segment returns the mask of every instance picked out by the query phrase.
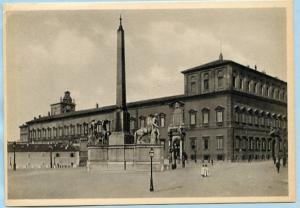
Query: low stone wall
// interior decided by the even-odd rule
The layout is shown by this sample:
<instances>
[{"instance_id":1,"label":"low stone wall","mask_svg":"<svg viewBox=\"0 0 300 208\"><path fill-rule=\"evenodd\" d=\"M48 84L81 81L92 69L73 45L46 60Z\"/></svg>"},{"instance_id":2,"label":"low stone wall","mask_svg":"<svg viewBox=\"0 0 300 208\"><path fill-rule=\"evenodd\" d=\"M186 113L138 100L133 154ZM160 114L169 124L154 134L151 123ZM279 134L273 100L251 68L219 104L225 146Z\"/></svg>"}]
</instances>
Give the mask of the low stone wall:
<instances>
[{"instance_id":1,"label":"low stone wall","mask_svg":"<svg viewBox=\"0 0 300 208\"><path fill-rule=\"evenodd\" d=\"M149 152L151 148L153 148L154 154L152 162L154 171L163 171L163 163L164 159L163 154L163 145L139 144L128 144L126 145L120 145L98 146L94 146L88 147L88 159L87 166L88 170L98 169L105 170L150 170L150 159Z\"/></svg>"}]
</instances>

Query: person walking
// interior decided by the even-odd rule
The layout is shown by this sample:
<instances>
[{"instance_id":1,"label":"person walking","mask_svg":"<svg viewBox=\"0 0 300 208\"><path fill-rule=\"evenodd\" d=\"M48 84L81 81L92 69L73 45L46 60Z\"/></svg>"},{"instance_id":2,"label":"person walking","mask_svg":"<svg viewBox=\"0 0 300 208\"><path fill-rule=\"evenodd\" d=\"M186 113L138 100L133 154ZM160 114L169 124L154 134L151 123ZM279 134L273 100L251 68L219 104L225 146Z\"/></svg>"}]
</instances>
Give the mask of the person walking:
<instances>
[{"instance_id":1,"label":"person walking","mask_svg":"<svg viewBox=\"0 0 300 208\"><path fill-rule=\"evenodd\" d=\"M203 179L204 176L205 178L205 165L203 164L201 168L200 173Z\"/></svg>"},{"instance_id":2,"label":"person walking","mask_svg":"<svg viewBox=\"0 0 300 208\"><path fill-rule=\"evenodd\" d=\"M183 152L182 155L182 163L184 169L185 167L185 165L187 161L187 156L186 152Z\"/></svg>"},{"instance_id":3,"label":"person walking","mask_svg":"<svg viewBox=\"0 0 300 208\"><path fill-rule=\"evenodd\" d=\"M209 175L209 169L207 165L208 164L205 164L204 173L205 177L208 177Z\"/></svg>"},{"instance_id":4,"label":"person walking","mask_svg":"<svg viewBox=\"0 0 300 208\"><path fill-rule=\"evenodd\" d=\"M276 163L277 172L279 173L280 169L280 159L278 159Z\"/></svg>"}]
</instances>

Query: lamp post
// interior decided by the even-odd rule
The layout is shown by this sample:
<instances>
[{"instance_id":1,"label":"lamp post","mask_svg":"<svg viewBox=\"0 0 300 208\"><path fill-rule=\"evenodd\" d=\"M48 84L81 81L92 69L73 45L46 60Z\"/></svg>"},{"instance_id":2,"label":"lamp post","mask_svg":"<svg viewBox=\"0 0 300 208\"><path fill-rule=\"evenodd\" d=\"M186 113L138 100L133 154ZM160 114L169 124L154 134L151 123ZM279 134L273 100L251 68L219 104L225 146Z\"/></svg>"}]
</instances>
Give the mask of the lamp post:
<instances>
[{"instance_id":1,"label":"lamp post","mask_svg":"<svg viewBox=\"0 0 300 208\"><path fill-rule=\"evenodd\" d=\"M52 154L53 148L52 144L49 145L50 157L50 168L53 168L52 161Z\"/></svg>"},{"instance_id":2,"label":"lamp post","mask_svg":"<svg viewBox=\"0 0 300 208\"><path fill-rule=\"evenodd\" d=\"M16 150L15 152L16 148L16 142L13 142L13 147L14 157L13 166L13 170L16 171L16 156L15 154Z\"/></svg>"},{"instance_id":3,"label":"lamp post","mask_svg":"<svg viewBox=\"0 0 300 208\"><path fill-rule=\"evenodd\" d=\"M152 147L151 148L149 152L149 154L151 162L151 169L150 184L150 192L153 192L154 190L153 183L152 168L152 160L154 155L154 151Z\"/></svg>"}]
</instances>

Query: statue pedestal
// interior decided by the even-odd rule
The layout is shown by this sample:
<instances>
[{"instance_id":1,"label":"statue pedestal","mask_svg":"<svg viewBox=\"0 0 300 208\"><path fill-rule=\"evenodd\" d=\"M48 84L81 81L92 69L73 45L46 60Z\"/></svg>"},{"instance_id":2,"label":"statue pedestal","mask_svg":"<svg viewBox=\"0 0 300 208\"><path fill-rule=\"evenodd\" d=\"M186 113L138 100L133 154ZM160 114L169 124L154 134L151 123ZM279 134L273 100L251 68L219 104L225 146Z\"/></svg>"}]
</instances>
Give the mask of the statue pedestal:
<instances>
[{"instance_id":1,"label":"statue pedestal","mask_svg":"<svg viewBox=\"0 0 300 208\"><path fill-rule=\"evenodd\" d=\"M134 139L133 136L126 132L112 132L112 133L109 137L109 145L117 145L132 144Z\"/></svg>"}]
</instances>

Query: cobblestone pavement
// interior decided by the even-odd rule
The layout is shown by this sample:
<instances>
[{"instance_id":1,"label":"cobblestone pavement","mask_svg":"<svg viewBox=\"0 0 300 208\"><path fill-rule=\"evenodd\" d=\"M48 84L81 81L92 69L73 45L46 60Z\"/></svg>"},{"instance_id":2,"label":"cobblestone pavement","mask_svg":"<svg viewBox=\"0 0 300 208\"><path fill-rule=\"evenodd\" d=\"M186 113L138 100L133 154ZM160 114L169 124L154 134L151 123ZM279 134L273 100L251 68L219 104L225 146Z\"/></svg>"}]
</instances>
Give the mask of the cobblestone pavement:
<instances>
[{"instance_id":1,"label":"cobblestone pavement","mask_svg":"<svg viewBox=\"0 0 300 208\"><path fill-rule=\"evenodd\" d=\"M8 173L8 198L11 199L46 199L56 198L60 199L67 198L108 198L119 197L123 198L130 197L198 197L221 196L286 196L288 193L288 179L287 168L282 168L279 174L276 171L272 161L235 163L225 162L215 162L213 166L209 165L210 172L210 176L205 178L200 177L201 162L196 164L190 160L186 168L182 169L170 170L162 172L154 172L154 192L149 192L149 183L150 173L142 171L100 171L94 170L87 172L85 168L67 169L18 170L14 172L10 170Z\"/></svg>"}]
</instances>

